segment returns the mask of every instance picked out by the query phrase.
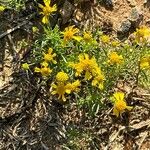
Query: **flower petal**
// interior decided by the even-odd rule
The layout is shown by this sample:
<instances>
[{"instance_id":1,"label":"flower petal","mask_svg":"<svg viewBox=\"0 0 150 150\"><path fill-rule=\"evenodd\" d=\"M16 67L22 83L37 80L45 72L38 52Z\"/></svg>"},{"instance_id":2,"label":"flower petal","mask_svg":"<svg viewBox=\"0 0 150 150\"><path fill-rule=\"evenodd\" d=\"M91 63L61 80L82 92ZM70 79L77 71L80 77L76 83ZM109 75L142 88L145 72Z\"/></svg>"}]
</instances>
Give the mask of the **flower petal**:
<instances>
[{"instance_id":1,"label":"flower petal","mask_svg":"<svg viewBox=\"0 0 150 150\"><path fill-rule=\"evenodd\" d=\"M52 91L51 94L54 95L58 92L55 91Z\"/></svg>"},{"instance_id":2,"label":"flower petal","mask_svg":"<svg viewBox=\"0 0 150 150\"><path fill-rule=\"evenodd\" d=\"M34 72L40 72L42 70L40 68L36 67L34 68Z\"/></svg>"},{"instance_id":3,"label":"flower petal","mask_svg":"<svg viewBox=\"0 0 150 150\"><path fill-rule=\"evenodd\" d=\"M90 72L88 71L86 71L85 75L85 79L88 80L90 80L92 77Z\"/></svg>"},{"instance_id":4,"label":"flower petal","mask_svg":"<svg viewBox=\"0 0 150 150\"><path fill-rule=\"evenodd\" d=\"M43 1L45 5L45 6L49 6L51 1L52 0L43 0Z\"/></svg>"},{"instance_id":5,"label":"flower petal","mask_svg":"<svg viewBox=\"0 0 150 150\"><path fill-rule=\"evenodd\" d=\"M132 106L126 106L126 110L127 108L130 112L133 108Z\"/></svg>"},{"instance_id":6,"label":"flower petal","mask_svg":"<svg viewBox=\"0 0 150 150\"><path fill-rule=\"evenodd\" d=\"M45 16L42 18L42 22L45 24L47 24L49 22L48 17L49 16Z\"/></svg>"},{"instance_id":7,"label":"flower petal","mask_svg":"<svg viewBox=\"0 0 150 150\"><path fill-rule=\"evenodd\" d=\"M98 87L99 87L100 90L103 90L104 88L104 87L103 83L100 83Z\"/></svg>"},{"instance_id":8,"label":"flower petal","mask_svg":"<svg viewBox=\"0 0 150 150\"><path fill-rule=\"evenodd\" d=\"M42 9L45 7L41 4L38 4L38 6Z\"/></svg>"},{"instance_id":9,"label":"flower petal","mask_svg":"<svg viewBox=\"0 0 150 150\"><path fill-rule=\"evenodd\" d=\"M81 36L73 36L72 38L78 41L79 43L82 39L82 37Z\"/></svg>"}]
</instances>

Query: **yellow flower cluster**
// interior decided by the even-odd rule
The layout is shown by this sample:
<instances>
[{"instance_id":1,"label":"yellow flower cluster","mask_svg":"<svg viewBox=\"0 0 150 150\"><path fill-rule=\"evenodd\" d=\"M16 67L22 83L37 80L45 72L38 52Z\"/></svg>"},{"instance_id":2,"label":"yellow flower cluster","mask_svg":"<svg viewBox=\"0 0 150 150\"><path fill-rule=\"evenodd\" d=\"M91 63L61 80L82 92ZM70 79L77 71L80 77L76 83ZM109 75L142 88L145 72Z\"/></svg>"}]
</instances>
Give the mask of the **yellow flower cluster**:
<instances>
[{"instance_id":1,"label":"yellow flower cluster","mask_svg":"<svg viewBox=\"0 0 150 150\"><path fill-rule=\"evenodd\" d=\"M134 34L135 36L135 41L138 43L143 43L147 42L148 39L150 39L150 28L149 28L145 26L141 26L139 29L138 28Z\"/></svg>"},{"instance_id":2,"label":"yellow flower cluster","mask_svg":"<svg viewBox=\"0 0 150 150\"><path fill-rule=\"evenodd\" d=\"M46 24L49 22L49 17L53 12L57 11L57 7L56 4L51 7L50 5L51 1L52 0L43 0L43 1L45 5L44 7L43 5L39 4L39 6L42 10L41 13L43 16L42 21L45 25Z\"/></svg>"},{"instance_id":3,"label":"yellow flower cluster","mask_svg":"<svg viewBox=\"0 0 150 150\"><path fill-rule=\"evenodd\" d=\"M108 60L109 58L108 63L113 65L114 64L119 64L123 63L123 59L122 55L118 55L117 52L110 52L108 56Z\"/></svg>"},{"instance_id":4,"label":"yellow flower cluster","mask_svg":"<svg viewBox=\"0 0 150 150\"><path fill-rule=\"evenodd\" d=\"M67 74L64 72L58 72L56 76L56 84L54 83L50 86L52 86L52 90L51 94L53 95L58 94L58 99L62 99L65 103L66 99L65 94L70 94L72 92L77 92L79 91L80 81L78 80L74 81L73 83L67 82L69 78L68 74Z\"/></svg>"},{"instance_id":5,"label":"yellow flower cluster","mask_svg":"<svg viewBox=\"0 0 150 150\"><path fill-rule=\"evenodd\" d=\"M92 36L91 32L83 32L83 36L76 35L79 33L79 29L77 28L73 25L73 26L66 27L64 31L60 33L63 34L63 43L64 45L68 42L73 39L79 42L82 41L80 42L85 42L87 44L95 44L93 45L97 44L97 42Z\"/></svg>"},{"instance_id":6,"label":"yellow flower cluster","mask_svg":"<svg viewBox=\"0 0 150 150\"><path fill-rule=\"evenodd\" d=\"M42 74L43 77L46 77L50 75L52 71L49 67L49 63L51 62L55 64L58 63L53 59L56 55L54 52L52 55L52 50L53 52L52 48L49 48L47 53L43 53L43 60L45 60L41 63L41 67L40 68L36 67L35 66L34 72L37 72L38 74L38 72Z\"/></svg>"},{"instance_id":7,"label":"yellow flower cluster","mask_svg":"<svg viewBox=\"0 0 150 150\"><path fill-rule=\"evenodd\" d=\"M85 54L80 54L78 58L79 58L79 62L77 63L70 63L70 66L74 69L76 70L75 76L82 76L80 75L84 74L84 78L85 80L89 80L92 79L92 84L93 86L97 86L101 89L103 89L103 83L105 79L104 75L103 74L96 61L95 57L93 57L90 59L88 54L83 53Z\"/></svg>"},{"instance_id":8,"label":"yellow flower cluster","mask_svg":"<svg viewBox=\"0 0 150 150\"><path fill-rule=\"evenodd\" d=\"M143 69L149 69L150 67L150 55L148 55L146 56L142 58L141 57L140 64L140 68Z\"/></svg>"},{"instance_id":9,"label":"yellow flower cluster","mask_svg":"<svg viewBox=\"0 0 150 150\"><path fill-rule=\"evenodd\" d=\"M127 106L125 99L125 94L121 92L117 92L113 94L113 99L112 99L114 103L114 105L113 114L117 116L117 117L123 113L126 109L130 111L132 108L132 106Z\"/></svg>"}]
</instances>

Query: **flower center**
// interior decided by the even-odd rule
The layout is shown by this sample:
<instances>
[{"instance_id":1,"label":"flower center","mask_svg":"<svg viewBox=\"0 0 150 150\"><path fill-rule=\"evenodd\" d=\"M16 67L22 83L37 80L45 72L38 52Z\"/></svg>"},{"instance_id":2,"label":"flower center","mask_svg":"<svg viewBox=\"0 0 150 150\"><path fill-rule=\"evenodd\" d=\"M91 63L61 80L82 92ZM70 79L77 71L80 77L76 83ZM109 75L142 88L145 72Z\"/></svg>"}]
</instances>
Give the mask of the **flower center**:
<instances>
[{"instance_id":1,"label":"flower center","mask_svg":"<svg viewBox=\"0 0 150 150\"><path fill-rule=\"evenodd\" d=\"M126 103L123 101L120 101L116 102L116 107L118 111L123 111L126 107Z\"/></svg>"}]
</instances>

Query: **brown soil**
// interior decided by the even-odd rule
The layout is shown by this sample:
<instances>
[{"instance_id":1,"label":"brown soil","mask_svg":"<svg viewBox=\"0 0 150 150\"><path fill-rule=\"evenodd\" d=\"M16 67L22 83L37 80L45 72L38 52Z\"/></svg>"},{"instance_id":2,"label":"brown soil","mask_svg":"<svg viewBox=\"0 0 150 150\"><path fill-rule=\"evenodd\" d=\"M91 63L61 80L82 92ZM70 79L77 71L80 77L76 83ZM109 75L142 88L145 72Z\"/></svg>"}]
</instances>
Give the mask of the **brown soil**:
<instances>
[{"instance_id":1,"label":"brown soil","mask_svg":"<svg viewBox=\"0 0 150 150\"><path fill-rule=\"evenodd\" d=\"M80 4L77 6L81 6L75 11L74 16L77 21L81 22L82 26L89 28L89 27L91 28L92 26L97 27L101 27L105 30L104 31L110 26L108 25L112 25L112 29L113 33L116 33L122 22L126 20L130 17L131 12L133 8L137 8L140 13L142 14L143 18L140 23L139 26L142 25L150 25L150 3L144 4L144 0L135 0L135 6L131 6L131 3L128 1L134 1L134 0L114 0L114 7L110 8L104 5L102 5L96 2L84 1Z\"/></svg>"}]
</instances>

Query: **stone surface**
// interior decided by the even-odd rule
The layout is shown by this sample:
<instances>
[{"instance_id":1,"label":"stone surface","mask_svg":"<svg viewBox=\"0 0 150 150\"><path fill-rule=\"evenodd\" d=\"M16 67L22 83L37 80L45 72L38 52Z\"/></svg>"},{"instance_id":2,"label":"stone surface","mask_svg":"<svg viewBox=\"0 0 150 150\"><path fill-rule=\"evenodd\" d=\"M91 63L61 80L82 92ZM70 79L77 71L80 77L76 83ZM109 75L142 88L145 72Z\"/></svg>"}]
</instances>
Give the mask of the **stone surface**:
<instances>
[{"instance_id":1,"label":"stone surface","mask_svg":"<svg viewBox=\"0 0 150 150\"><path fill-rule=\"evenodd\" d=\"M113 7L113 0L103 0L103 1L107 7Z\"/></svg>"},{"instance_id":2,"label":"stone surface","mask_svg":"<svg viewBox=\"0 0 150 150\"><path fill-rule=\"evenodd\" d=\"M136 26L134 27L138 27L138 26L142 20L143 19L143 15L141 10L139 9L141 8L133 8L131 11L129 18L130 22Z\"/></svg>"},{"instance_id":3,"label":"stone surface","mask_svg":"<svg viewBox=\"0 0 150 150\"><path fill-rule=\"evenodd\" d=\"M84 18L84 13L80 12L82 11L76 10L75 17L77 21L82 21L83 16Z\"/></svg>"},{"instance_id":4,"label":"stone surface","mask_svg":"<svg viewBox=\"0 0 150 150\"><path fill-rule=\"evenodd\" d=\"M73 4L72 4L68 1L66 0L64 4L63 3L63 7L60 11L60 13L62 17L62 24L64 24L68 22L71 17L71 16L73 13L75 8L74 8Z\"/></svg>"},{"instance_id":5,"label":"stone surface","mask_svg":"<svg viewBox=\"0 0 150 150\"><path fill-rule=\"evenodd\" d=\"M128 33L131 27L131 22L127 19L128 20L124 20L121 24L119 30L118 28L118 32L123 33L123 34Z\"/></svg>"},{"instance_id":6,"label":"stone surface","mask_svg":"<svg viewBox=\"0 0 150 150\"><path fill-rule=\"evenodd\" d=\"M131 7L133 7L137 5L136 1L134 0L127 0L127 1Z\"/></svg>"}]
</instances>

